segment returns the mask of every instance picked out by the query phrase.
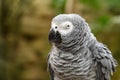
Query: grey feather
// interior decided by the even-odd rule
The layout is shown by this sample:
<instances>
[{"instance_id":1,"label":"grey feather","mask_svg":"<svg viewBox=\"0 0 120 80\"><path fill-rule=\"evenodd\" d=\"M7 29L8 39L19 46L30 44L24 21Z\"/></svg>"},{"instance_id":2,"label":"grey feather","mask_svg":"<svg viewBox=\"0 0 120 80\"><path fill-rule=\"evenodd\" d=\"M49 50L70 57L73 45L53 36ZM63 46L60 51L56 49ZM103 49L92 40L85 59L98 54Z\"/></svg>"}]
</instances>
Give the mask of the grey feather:
<instances>
[{"instance_id":1,"label":"grey feather","mask_svg":"<svg viewBox=\"0 0 120 80\"><path fill-rule=\"evenodd\" d=\"M52 80L110 80L110 76L115 70L116 65L117 67L117 62L113 57L110 50L103 44L97 41L97 40L93 34L92 34L89 26L85 21L83 18L76 14L61 14L53 18L52 22L52 26L50 30L49 39L53 46L49 54L50 55L48 58L48 64L50 67L50 75ZM54 27L57 26L56 28ZM52 31L54 32L51 32ZM56 41L57 40L59 41Z\"/></svg>"},{"instance_id":2,"label":"grey feather","mask_svg":"<svg viewBox=\"0 0 120 80\"><path fill-rule=\"evenodd\" d=\"M48 68L50 75L50 80L54 80L54 72L52 68L51 69L51 64L49 63L49 59L50 55L48 55L48 61L47 59L48 63Z\"/></svg>"}]
</instances>

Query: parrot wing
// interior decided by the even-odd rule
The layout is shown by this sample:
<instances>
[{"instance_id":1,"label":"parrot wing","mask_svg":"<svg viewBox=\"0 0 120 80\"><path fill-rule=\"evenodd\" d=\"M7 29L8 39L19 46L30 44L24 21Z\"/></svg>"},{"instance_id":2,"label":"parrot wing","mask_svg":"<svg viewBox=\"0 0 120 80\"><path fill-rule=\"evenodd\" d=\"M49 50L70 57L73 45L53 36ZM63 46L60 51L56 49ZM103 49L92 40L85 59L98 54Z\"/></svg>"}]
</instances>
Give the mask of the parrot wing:
<instances>
[{"instance_id":1,"label":"parrot wing","mask_svg":"<svg viewBox=\"0 0 120 80\"><path fill-rule=\"evenodd\" d=\"M110 80L110 75L112 75L115 70L116 65L117 67L117 62L116 61L113 57L110 51L106 46L101 43L97 43L92 51L93 51L93 59L95 63L96 69L96 80Z\"/></svg>"}]
</instances>

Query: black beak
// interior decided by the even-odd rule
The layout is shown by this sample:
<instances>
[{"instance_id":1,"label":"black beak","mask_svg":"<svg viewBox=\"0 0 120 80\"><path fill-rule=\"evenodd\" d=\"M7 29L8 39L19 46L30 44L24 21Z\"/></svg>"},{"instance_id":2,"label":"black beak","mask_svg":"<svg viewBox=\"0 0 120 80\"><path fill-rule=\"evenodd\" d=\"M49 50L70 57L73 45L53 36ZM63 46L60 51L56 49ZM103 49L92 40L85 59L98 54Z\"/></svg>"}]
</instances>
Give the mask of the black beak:
<instances>
[{"instance_id":1,"label":"black beak","mask_svg":"<svg viewBox=\"0 0 120 80\"><path fill-rule=\"evenodd\" d=\"M62 41L61 35L57 30L56 32L52 29L49 34L48 38L50 42L59 43L63 42Z\"/></svg>"}]
</instances>

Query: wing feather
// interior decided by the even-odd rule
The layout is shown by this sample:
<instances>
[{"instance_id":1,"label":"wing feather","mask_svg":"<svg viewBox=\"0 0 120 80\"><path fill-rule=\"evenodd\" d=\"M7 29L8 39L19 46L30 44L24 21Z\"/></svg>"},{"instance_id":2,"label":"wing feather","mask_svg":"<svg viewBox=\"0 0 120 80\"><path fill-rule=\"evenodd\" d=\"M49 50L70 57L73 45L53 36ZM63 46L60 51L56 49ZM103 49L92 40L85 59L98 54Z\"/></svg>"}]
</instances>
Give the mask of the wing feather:
<instances>
[{"instance_id":1,"label":"wing feather","mask_svg":"<svg viewBox=\"0 0 120 80\"><path fill-rule=\"evenodd\" d=\"M93 57L95 60L94 61L96 65L96 80L110 80L110 75L112 75L115 70L116 65L117 67L117 62L116 61L113 57L110 51L106 46L101 43L97 43L94 48L93 50L92 48L93 52Z\"/></svg>"}]
</instances>

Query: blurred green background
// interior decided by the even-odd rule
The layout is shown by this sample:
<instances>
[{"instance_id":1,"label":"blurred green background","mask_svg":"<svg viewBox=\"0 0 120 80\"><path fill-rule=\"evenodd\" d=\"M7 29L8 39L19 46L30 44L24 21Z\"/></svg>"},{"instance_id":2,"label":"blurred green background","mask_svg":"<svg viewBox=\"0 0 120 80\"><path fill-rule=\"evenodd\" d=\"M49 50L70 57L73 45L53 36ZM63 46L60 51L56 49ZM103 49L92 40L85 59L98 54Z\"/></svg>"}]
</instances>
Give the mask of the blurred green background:
<instances>
[{"instance_id":1,"label":"blurred green background","mask_svg":"<svg viewBox=\"0 0 120 80\"><path fill-rule=\"evenodd\" d=\"M89 24L92 30L92 31L100 42L102 42L107 45L110 50L112 51L113 55L117 60L119 65L120 63L120 0L0 0L0 80L49 80L49 76L47 70L47 61L46 59L51 46L48 41L48 34L50 27L51 19L58 14L63 13L75 13L79 14L86 19L86 20ZM120 67L118 66L116 71L112 77L112 80L120 80Z\"/></svg>"}]
</instances>

